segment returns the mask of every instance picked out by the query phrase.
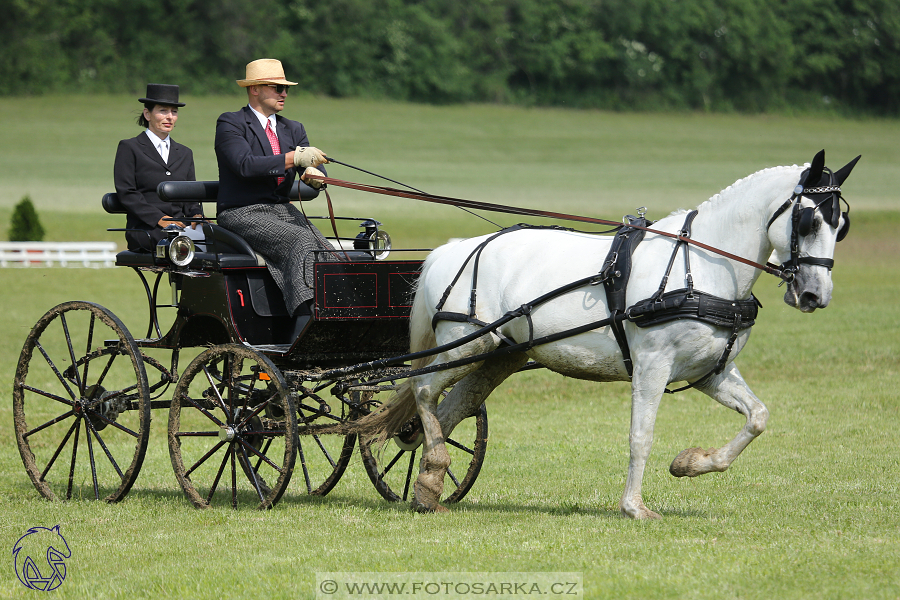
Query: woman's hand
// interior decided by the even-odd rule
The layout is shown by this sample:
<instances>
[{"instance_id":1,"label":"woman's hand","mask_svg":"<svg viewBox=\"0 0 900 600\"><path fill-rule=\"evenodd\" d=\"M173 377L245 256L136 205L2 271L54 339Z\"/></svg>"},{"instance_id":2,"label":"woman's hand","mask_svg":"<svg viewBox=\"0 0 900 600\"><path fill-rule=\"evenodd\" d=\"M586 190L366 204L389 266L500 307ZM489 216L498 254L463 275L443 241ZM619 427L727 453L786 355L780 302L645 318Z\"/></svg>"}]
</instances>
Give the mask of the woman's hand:
<instances>
[{"instance_id":1,"label":"woman's hand","mask_svg":"<svg viewBox=\"0 0 900 600\"><path fill-rule=\"evenodd\" d=\"M208 223L208 222L204 217L202 214L195 214L197 215L193 215L192 219L199 219L199 221L195 221L191 223L191 227L192 229L196 229L199 224L204 223Z\"/></svg>"},{"instance_id":2,"label":"woman's hand","mask_svg":"<svg viewBox=\"0 0 900 600\"><path fill-rule=\"evenodd\" d=\"M168 226L173 224L183 229L185 226L185 224L179 221L173 219L173 217L165 215L159 220L158 225L163 229Z\"/></svg>"}]
</instances>

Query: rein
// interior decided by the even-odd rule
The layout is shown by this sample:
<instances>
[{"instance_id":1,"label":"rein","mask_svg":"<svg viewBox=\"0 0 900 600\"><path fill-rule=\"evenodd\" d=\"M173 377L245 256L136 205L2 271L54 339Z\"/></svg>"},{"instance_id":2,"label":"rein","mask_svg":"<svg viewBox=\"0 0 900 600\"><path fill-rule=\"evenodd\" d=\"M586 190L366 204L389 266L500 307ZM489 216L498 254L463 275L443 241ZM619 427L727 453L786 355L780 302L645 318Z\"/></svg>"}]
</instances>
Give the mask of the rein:
<instances>
[{"instance_id":1,"label":"rein","mask_svg":"<svg viewBox=\"0 0 900 600\"><path fill-rule=\"evenodd\" d=\"M527 216L533 216L619 227L623 226L621 222L555 212L509 206L422 193L414 193L387 187L356 183L328 177L315 177L328 184L366 192L398 197L477 210L482 210ZM789 282L793 279L793 273L770 263L761 264L694 240L679 233L670 233L648 227L631 224L627 226L673 239L680 242L693 245L697 247L763 271Z\"/></svg>"}]
</instances>

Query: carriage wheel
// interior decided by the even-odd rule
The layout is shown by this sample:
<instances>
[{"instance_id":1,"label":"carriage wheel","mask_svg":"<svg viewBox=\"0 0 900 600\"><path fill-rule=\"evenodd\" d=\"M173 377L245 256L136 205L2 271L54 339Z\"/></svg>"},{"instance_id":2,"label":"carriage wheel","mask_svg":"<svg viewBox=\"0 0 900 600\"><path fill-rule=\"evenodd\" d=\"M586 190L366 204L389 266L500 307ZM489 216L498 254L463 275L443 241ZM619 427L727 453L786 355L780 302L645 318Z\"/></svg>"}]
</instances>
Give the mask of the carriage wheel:
<instances>
[{"instance_id":1,"label":"carriage wheel","mask_svg":"<svg viewBox=\"0 0 900 600\"><path fill-rule=\"evenodd\" d=\"M314 433L316 426L340 423L356 419L360 414L353 408L359 400L359 392L349 392L349 403L335 397L325 398L301 386L297 391L298 427L299 434L297 448L300 465L298 470L303 477L303 484L307 493L313 495L325 496L332 490L341 478L352 458L357 436L353 434L342 436L332 434L322 435Z\"/></svg>"},{"instance_id":2,"label":"carriage wheel","mask_svg":"<svg viewBox=\"0 0 900 600\"><path fill-rule=\"evenodd\" d=\"M198 508L222 505L254 504L261 509L273 507L287 488L295 465L297 428L294 404L281 373L268 358L246 347L229 344L209 348L194 359L186 369L176 387L170 409L168 434L170 455L176 476L188 498Z\"/></svg>"},{"instance_id":3,"label":"carriage wheel","mask_svg":"<svg viewBox=\"0 0 900 600\"><path fill-rule=\"evenodd\" d=\"M141 354L135 341L120 320L104 307L88 302L75 301L60 304L41 317L28 335L18 362L13 391L13 409L17 443L27 472L40 494L50 500L93 499L115 502L126 496L137 477L147 449L150 419L150 392Z\"/></svg>"},{"instance_id":4,"label":"carriage wheel","mask_svg":"<svg viewBox=\"0 0 900 600\"><path fill-rule=\"evenodd\" d=\"M380 453L365 440L360 438L360 450L364 466L371 481L381 496L391 502L408 501L411 497L414 482L419 472L420 449L424 436L418 415L405 425L399 434L386 444ZM488 438L488 426L486 406L482 404L471 417L464 419L454 430L452 436L445 441L451 460L451 465L446 472L443 502L448 503L458 502L469 492L480 472L484 460ZM449 392L443 391L444 397Z\"/></svg>"}]
</instances>

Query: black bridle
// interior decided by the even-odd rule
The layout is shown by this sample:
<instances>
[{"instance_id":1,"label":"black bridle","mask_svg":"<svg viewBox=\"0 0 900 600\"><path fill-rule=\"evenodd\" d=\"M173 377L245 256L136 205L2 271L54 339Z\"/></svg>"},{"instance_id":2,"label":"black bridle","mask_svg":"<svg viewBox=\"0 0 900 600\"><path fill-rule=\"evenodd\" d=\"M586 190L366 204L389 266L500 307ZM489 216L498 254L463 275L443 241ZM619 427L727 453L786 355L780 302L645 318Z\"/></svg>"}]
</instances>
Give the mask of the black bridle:
<instances>
[{"instance_id":1,"label":"black bridle","mask_svg":"<svg viewBox=\"0 0 900 600\"><path fill-rule=\"evenodd\" d=\"M803 174L791 197L780 206L769 220L766 227L767 232L776 219L792 206L790 246L790 259L777 267L788 277L785 281L790 283L802 264L825 267L830 271L834 265L834 259L805 256L800 256L799 242L801 237L807 236L811 232L816 210L822 214L823 222L827 222L836 229L842 216L844 221L837 234L836 242L842 241L849 231L849 205L842 197L840 187L837 183L833 172L826 168L823 175L827 174L828 180L827 185L815 187L804 187L805 180L809 175L808 171ZM812 207L801 207L802 198L820 195L825 196ZM839 211L842 200L848 209L843 212Z\"/></svg>"}]
</instances>

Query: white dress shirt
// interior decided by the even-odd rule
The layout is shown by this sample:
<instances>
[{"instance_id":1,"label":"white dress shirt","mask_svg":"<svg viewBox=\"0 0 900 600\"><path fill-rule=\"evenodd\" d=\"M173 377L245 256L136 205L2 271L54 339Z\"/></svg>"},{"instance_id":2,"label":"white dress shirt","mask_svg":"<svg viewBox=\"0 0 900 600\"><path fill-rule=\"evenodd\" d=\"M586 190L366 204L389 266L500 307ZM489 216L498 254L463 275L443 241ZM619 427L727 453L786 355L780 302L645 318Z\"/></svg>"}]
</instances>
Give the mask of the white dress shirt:
<instances>
[{"instance_id":1,"label":"white dress shirt","mask_svg":"<svg viewBox=\"0 0 900 600\"><path fill-rule=\"evenodd\" d=\"M277 122L275 113L267 117L253 108L253 107L248 104L248 106L255 115L259 120L261 125L265 131L267 124L270 126L271 130L277 134L276 126Z\"/></svg>"},{"instance_id":2,"label":"white dress shirt","mask_svg":"<svg viewBox=\"0 0 900 600\"><path fill-rule=\"evenodd\" d=\"M157 150L165 163L168 163L169 148L170 142L170 136L167 135L164 139L159 138L157 135L148 128L146 132L151 142Z\"/></svg>"}]
</instances>

